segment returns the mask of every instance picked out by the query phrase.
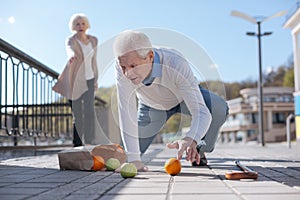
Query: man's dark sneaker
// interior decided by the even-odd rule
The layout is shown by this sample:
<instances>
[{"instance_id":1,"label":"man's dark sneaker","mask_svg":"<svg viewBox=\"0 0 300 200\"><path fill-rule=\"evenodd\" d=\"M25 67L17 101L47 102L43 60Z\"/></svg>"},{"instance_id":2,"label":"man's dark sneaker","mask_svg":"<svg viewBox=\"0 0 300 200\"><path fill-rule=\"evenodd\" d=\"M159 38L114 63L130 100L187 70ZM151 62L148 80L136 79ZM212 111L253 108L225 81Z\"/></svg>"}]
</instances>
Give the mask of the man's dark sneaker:
<instances>
[{"instance_id":1,"label":"man's dark sneaker","mask_svg":"<svg viewBox=\"0 0 300 200\"><path fill-rule=\"evenodd\" d=\"M198 164L197 165L196 161L192 163L192 166L206 166L208 162L205 156L204 156L200 158L200 163Z\"/></svg>"}]
</instances>

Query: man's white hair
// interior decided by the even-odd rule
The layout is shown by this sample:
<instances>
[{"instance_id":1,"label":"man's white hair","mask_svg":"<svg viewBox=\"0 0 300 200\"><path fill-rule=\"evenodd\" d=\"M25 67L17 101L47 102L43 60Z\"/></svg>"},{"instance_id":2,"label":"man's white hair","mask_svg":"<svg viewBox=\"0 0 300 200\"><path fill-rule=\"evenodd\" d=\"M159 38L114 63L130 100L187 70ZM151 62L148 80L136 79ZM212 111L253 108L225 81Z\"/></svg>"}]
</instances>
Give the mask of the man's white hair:
<instances>
[{"instance_id":1,"label":"man's white hair","mask_svg":"<svg viewBox=\"0 0 300 200\"><path fill-rule=\"evenodd\" d=\"M141 58L146 58L147 54L152 50L152 45L148 36L141 32L131 30L127 30L122 32L115 38L113 48L115 57L119 57L124 55L129 52L136 51Z\"/></svg>"}]
</instances>

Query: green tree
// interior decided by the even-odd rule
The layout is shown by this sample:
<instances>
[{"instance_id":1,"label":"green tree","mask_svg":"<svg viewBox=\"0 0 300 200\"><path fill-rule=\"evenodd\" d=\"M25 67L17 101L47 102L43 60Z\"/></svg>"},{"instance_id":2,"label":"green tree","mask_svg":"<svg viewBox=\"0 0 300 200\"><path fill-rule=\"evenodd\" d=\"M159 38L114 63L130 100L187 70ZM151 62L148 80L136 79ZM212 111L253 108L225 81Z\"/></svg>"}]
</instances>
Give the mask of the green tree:
<instances>
[{"instance_id":1,"label":"green tree","mask_svg":"<svg viewBox=\"0 0 300 200\"><path fill-rule=\"evenodd\" d=\"M293 67L289 69L288 70L285 75L284 77L283 86L286 87L294 87L294 69Z\"/></svg>"}]
</instances>

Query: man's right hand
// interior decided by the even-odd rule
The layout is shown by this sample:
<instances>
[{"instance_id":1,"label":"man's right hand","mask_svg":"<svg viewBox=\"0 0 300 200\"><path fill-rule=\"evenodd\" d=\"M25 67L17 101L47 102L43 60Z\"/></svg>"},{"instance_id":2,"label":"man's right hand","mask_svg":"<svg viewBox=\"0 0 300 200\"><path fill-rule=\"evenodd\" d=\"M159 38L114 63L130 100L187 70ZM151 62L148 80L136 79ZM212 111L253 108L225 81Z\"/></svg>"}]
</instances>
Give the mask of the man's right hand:
<instances>
[{"instance_id":1,"label":"man's right hand","mask_svg":"<svg viewBox=\"0 0 300 200\"><path fill-rule=\"evenodd\" d=\"M178 149L177 159L179 159L179 161L182 157L184 152L186 152L186 160L192 162L196 162L198 165L200 162L200 155L197 151L196 146L197 148L197 143L192 138L186 137L184 138L176 141L172 143L167 143L166 146L171 149Z\"/></svg>"}]
</instances>

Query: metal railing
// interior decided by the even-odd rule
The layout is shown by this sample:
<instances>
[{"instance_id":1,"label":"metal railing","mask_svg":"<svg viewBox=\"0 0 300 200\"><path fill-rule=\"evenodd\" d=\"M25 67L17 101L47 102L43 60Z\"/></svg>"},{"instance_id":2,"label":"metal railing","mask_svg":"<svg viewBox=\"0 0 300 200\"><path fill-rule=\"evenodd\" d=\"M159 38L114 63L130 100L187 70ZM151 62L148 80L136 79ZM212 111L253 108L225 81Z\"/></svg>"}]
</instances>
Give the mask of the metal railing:
<instances>
[{"instance_id":1,"label":"metal railing","mask_svg":"<svg viewBox=\"0 0 300 200\"><path fill-rule=\"evenodd\" d=\"M62 144L62 140L66 138L71 138L72 126L72 116L70 107L67 100L56 93L52 89L56 81L59 74L43 64L6 42L0 38L0 84L1 82L0 97L1 104L0 111L1 126L0 137L0 146L12 145L16 146L25 144L30 145L36 145L43 142L49 145L51 142Z\"/></svg>"}]
</instances>

